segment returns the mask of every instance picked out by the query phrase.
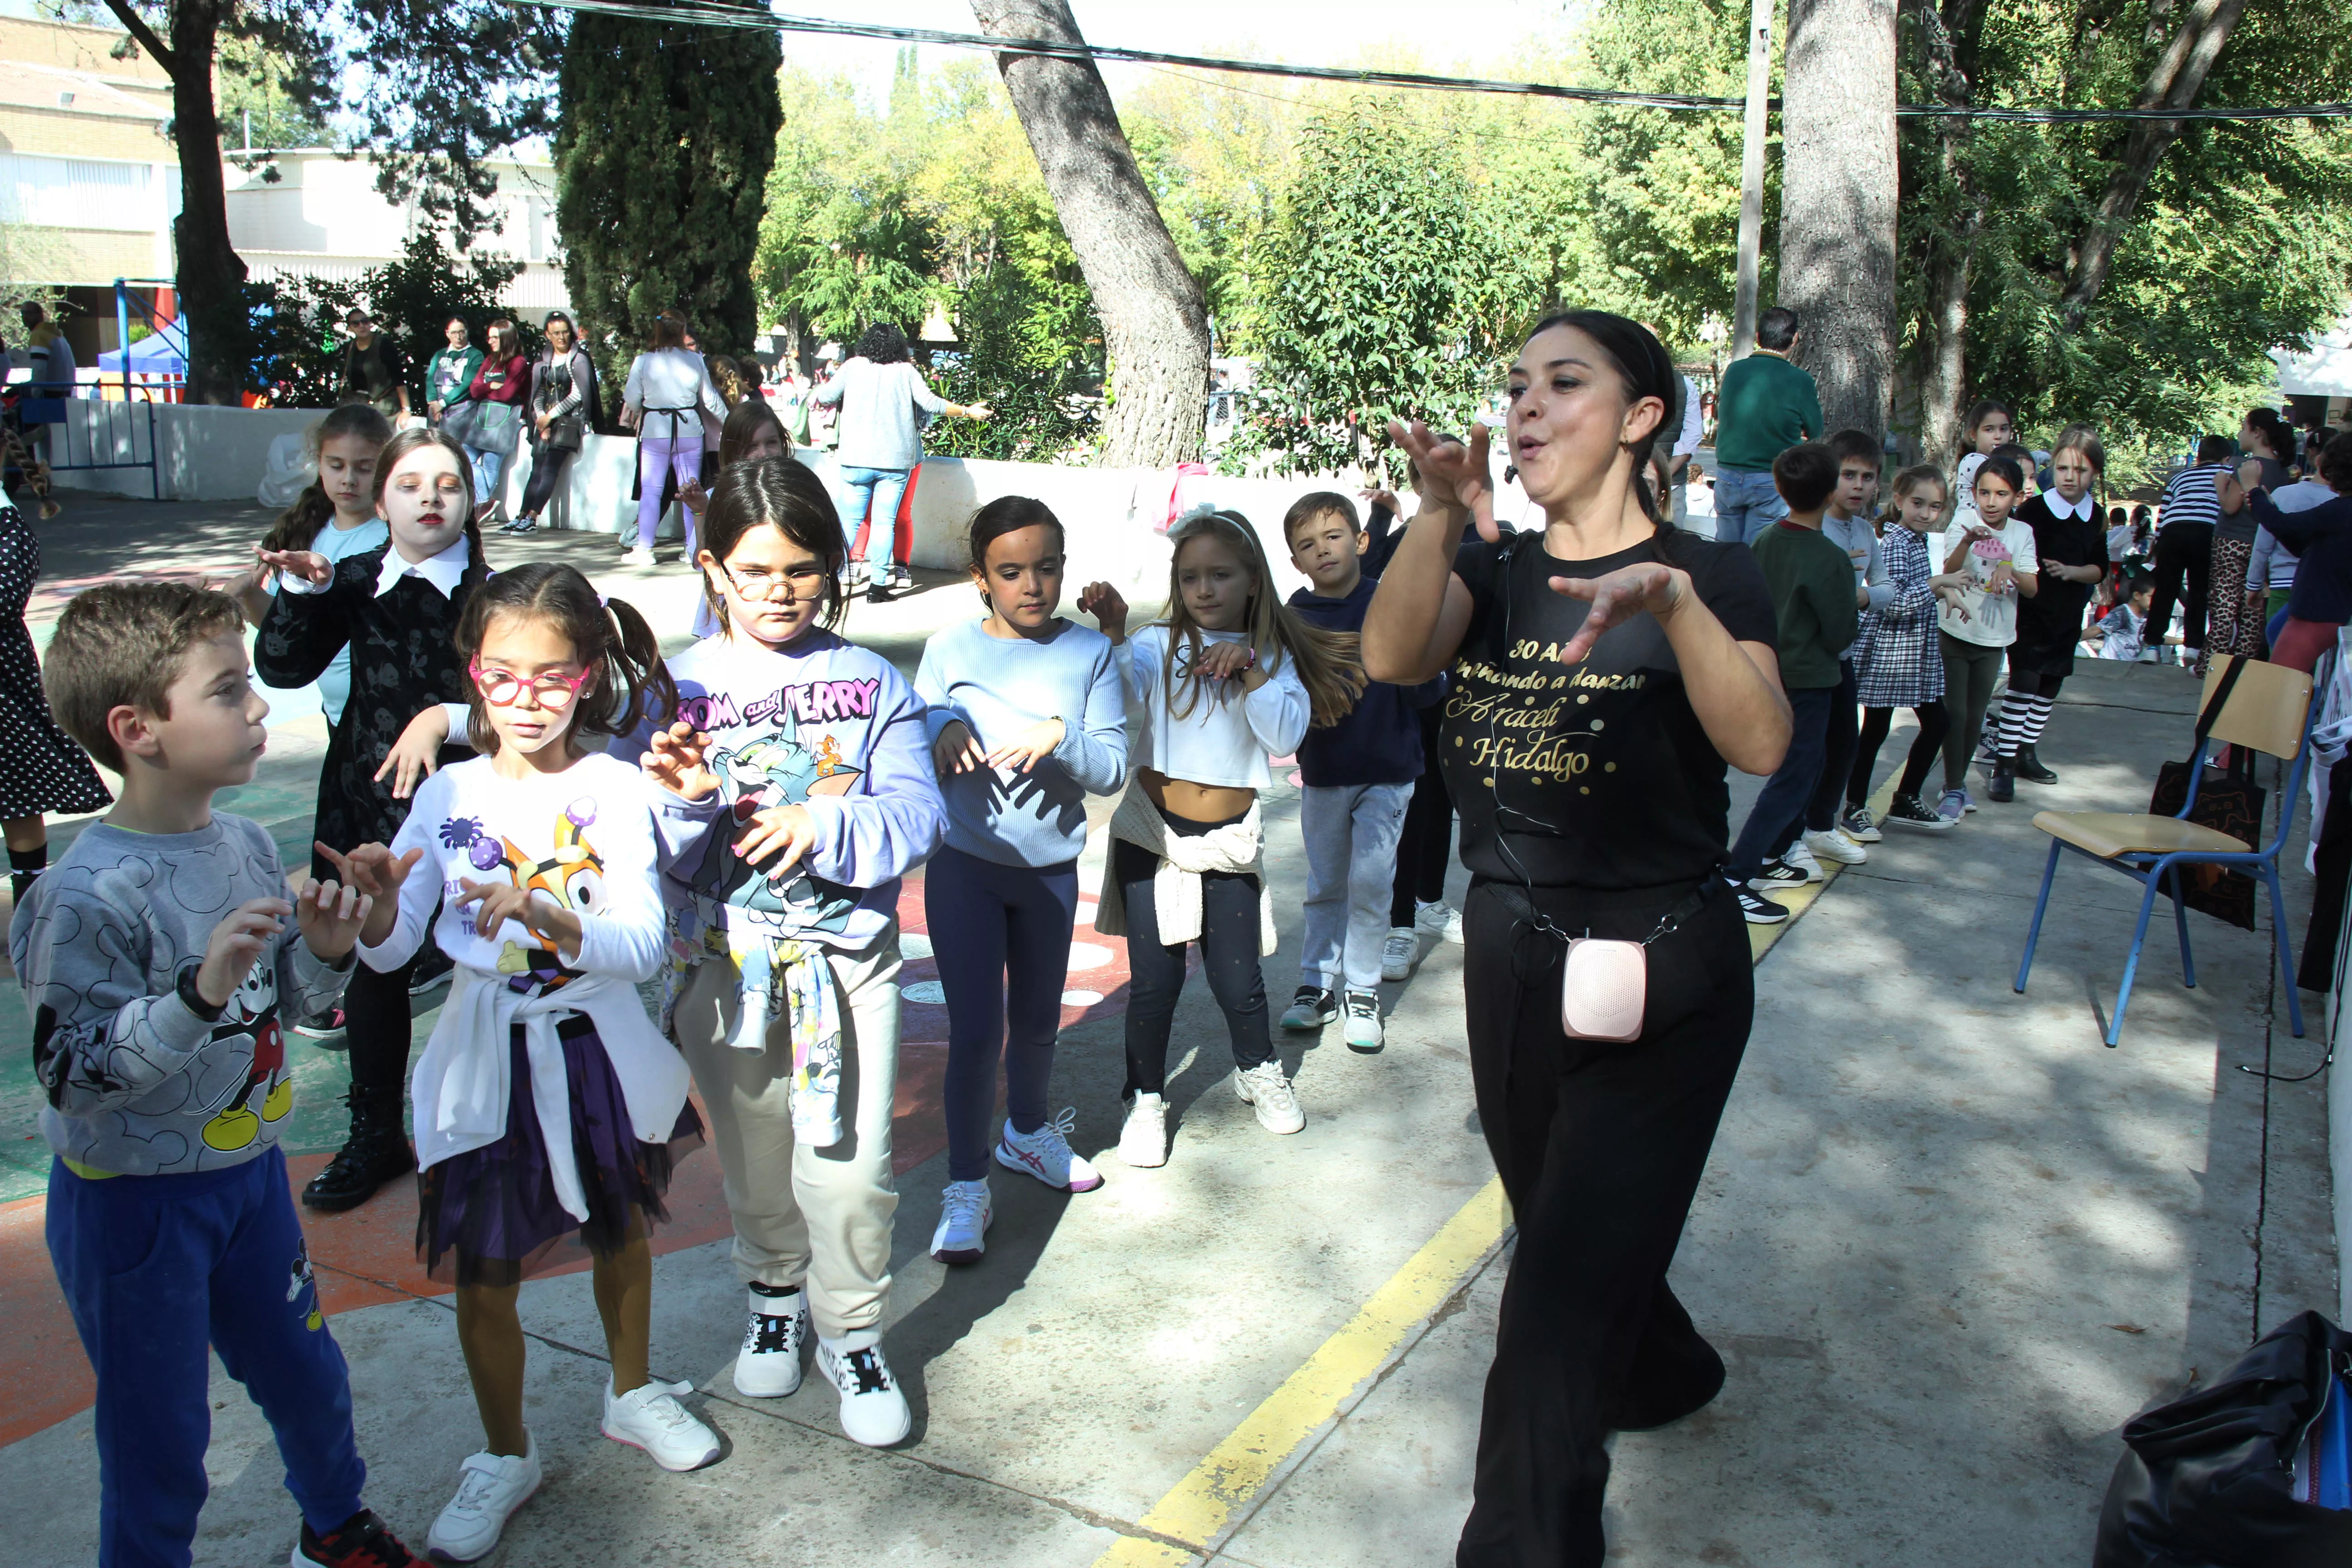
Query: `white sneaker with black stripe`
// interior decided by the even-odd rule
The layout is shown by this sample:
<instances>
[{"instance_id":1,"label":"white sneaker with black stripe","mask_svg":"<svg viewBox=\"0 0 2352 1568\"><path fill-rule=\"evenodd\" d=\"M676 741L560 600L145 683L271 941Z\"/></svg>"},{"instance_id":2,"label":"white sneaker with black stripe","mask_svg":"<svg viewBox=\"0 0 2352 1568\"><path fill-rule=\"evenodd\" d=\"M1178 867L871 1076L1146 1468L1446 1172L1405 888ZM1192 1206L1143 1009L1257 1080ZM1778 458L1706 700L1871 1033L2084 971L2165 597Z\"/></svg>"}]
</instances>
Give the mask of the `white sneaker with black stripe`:
<instances>
[{"instance_id":1,"label":"white sneaker with black stripe","mask_svg":"<svg viewBox=\"0 0 2352 1568\"><path fill-rule=\"evenodd\" d=\"M911 1429L911 1414L880 1347L878 1331L868 1329L853 1331L836 1340L819 1336L816 1355L818 1368L834 1382L841 1396L840 1420L844 1434L863 1446L880 1448L903 1440Z\"/></svg>"},{"instance_id":2,"label":"white sneaker with black stripe","mask_svg":"<svg viewBox=\"0 0 2352 1568\"><path fill-rule=\"evenodd\" d=\"M756 1398L785 1398L798 1390L803 1379L801 1352L811 1332L805 1289L779 1290L755 1284L750 1287L750 1313L732 1378L739 1394Z\"/></svg>"}]
</instances>

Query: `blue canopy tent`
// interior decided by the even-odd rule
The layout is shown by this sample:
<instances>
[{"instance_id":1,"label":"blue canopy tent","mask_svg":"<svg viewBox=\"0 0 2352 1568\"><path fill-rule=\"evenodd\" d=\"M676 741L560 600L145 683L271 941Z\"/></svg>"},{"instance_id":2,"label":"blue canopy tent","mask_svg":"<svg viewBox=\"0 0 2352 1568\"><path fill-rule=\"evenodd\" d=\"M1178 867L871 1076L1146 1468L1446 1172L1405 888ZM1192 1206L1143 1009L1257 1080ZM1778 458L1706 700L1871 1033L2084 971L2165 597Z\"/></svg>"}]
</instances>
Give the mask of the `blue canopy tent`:
<instances>
[{"instance_id":1,"label":"blue canopy tent","mask_svg":"<svg viewBox=\"0 0 2352 1568\"><path fill-rule=\"evenodd\" d=\"M131 343L129 353L131 373L134 374L185 376L187 370L185 356L168 333L155 333ZM101 373L120 374L124 373L123 355L120 351L101 353L97 363Z\"/></svg>"}]
</instances>

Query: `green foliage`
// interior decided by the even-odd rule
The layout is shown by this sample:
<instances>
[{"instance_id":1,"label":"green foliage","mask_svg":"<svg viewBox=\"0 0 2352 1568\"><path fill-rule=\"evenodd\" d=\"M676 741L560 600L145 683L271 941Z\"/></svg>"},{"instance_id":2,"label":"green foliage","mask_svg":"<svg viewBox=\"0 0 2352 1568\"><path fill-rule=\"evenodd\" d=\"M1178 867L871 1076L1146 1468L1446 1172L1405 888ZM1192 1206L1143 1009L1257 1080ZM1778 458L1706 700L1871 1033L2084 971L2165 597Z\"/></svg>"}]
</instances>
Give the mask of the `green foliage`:
<instances>
[{"instance_id":1,"label":"green foliage","mask_svg":"<svg viewBox=\"0 0 2352 1568\"><path fill-rule=\"evenodd\" d=\"M634 18L581 13L574 21L562 71L562 121L555 143L559 227L566 239L565 278L585 343L610 398L616 400L633 356L649 341L656 316L672 307L682 310L705 353L748 353L760 324L751 268L782 116L775 83L781 57L777 35L768 30L659 25Z\"/></svg>"},{"instance_id":2,"label":"green foliage","mask_svg":"<svg viewBox=\"0 0 2352 1568\"><path fill-rule=\"evenodd\" d=\"M1366 98L1307 123L1295 172L1269 246L1261 336L1265 360L1235 458L1255 447L1284 472L1328 472L1366 463L1389 449L1384 424L1392 416L1418 416L1461 427L1497 382L1497 254L1461 160L1444 142L1413 123L1391 102ZM1391 479L1402 469L1388 460Z\"/></svg>"},{"instance_id":3,"label":"green foliage","mask_svg":"<svg viewBox=\"0 0 2352 1568\"><path fill-rule=\"evenodd\" d=\"M292 91L293 68L287 60L247 40L233 38L226 42L220 52L218 108L221 146L233 153L246 147L248 127L252 150L272 150L331 145L332 139L320 109L296 97Z\"/></svg>"},{"instance_id":4,"label":"green foliage","mask_svg":"<svg viewBox=\"0 0 2352 1568\"><path fill-rule=\"evenodd\" d=\"M1055 226L1050 231L1034 228L1009 231L995 263L962 291L957 305L958 351L934 360L934 383L941 395L960 404L987 403L992 411L988 422L942 421L927 432L927 449L944 455L1037 461L1083 459L1096 434L1095 395L1103 384L1102 330L1073 255Z\"/></svg>"},{"instance_id":5,"label":"green foliage","mask_svg":"<svg viewBox=\"0 0 2352 1568\"><path fill-rule=\"evenodd\" d=\"M413 234L402 258L368 270L355 282L314 277L246 286L251 338L237 349L237 362L250 366L249 386L268 394L274 405L321 407L332 405L345 342L342 319L354 304L370 310L378 331L393 338L406 363L413 407L424 408L424 374L431 354L445 345L444 330L451 315L466 319L477 345L485 343L488 321L502 316L516 320L527 353L536 351L536 328L499 305L499 295L520 270L520 265L478 258L455 258L431 237Z\"/></svg>"}]
</instances>

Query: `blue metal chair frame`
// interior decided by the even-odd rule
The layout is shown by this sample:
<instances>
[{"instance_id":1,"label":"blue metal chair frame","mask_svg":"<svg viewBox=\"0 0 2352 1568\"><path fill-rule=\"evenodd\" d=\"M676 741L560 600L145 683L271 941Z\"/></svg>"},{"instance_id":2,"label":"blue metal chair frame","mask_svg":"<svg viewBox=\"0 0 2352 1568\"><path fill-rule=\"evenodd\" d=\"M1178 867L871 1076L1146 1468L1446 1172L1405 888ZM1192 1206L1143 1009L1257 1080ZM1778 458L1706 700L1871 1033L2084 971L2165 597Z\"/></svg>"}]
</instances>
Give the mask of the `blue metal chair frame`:
<instances>
[{"instance_id":1,"label":"blue metal chair frame","mask_svg":"<svg viewBox=\"0 0 2352 1568\"><path fill-rule=\"evenodd\" d=\"M2054 836L2013 990L2024 994L2061 854L2067 850L2142 883L2145 889L2113 1017L2104 1037L2106 1047L2116 1047L2160 883L2167 883L2172 896L2186 988L2195 988L2196 979L2185 905L2180 900L2180 867L2211 865L2248 869L2268 886L2273 924L2273 943L2286 995L2292 1035L2302 1038L2305 1027L2285 937L2285 912L2276 864L2291 829L2312 750L2312 732L2319 708L2320 692L2315 689L2305 717L2301 742L2283 787L2276 834L2266 847L2238 853L2210 851L2128 852L2108 859ZM2191 760L2187 800L2175 819L2186 819L2195 806L2210 739L2199 744Z\"/></svg>"}]
</instances>

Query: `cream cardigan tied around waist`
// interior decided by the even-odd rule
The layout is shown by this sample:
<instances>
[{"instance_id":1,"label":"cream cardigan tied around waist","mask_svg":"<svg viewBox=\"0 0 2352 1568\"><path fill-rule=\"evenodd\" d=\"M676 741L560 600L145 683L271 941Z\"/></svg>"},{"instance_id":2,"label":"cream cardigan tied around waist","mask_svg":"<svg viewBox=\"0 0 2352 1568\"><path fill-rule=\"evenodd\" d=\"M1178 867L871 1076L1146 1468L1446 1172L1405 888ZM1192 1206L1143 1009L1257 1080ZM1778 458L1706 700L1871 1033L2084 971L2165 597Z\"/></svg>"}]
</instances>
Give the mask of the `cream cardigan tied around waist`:
<instances>
[{"instance_id":1,"label":"cream cardigan tied around waist","mask_svg":"<svg viewBox=\"0 0 2352 1568\"><path fill-rule=\"evenodd\" d=\"M1139 783L1130 783L1109 824L1111 837L1137 845L1161 859L1153 879L1159 940L1169 946L1197 941L1202 932L1202 875L1210 872L1255 876L1260 887L1260 956L1272 955L1278 946L1270 890L1262 867L1263 836L1259 806L1254 802L1245 817L1196 836L1172 834ZM1123 893L1112 861L1107 860L1094 929L1106 935L1129 935Z\"/></svg>"}]
</instances>

